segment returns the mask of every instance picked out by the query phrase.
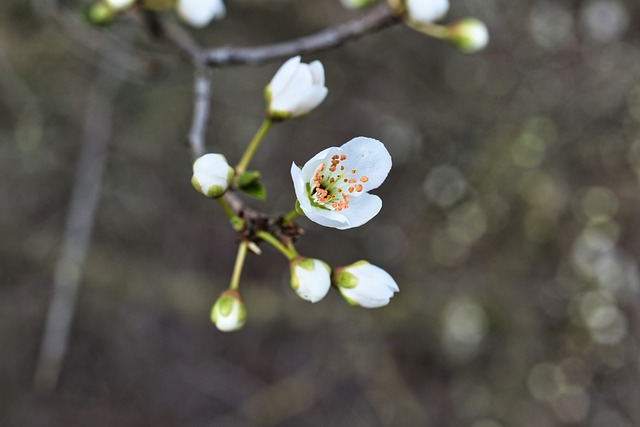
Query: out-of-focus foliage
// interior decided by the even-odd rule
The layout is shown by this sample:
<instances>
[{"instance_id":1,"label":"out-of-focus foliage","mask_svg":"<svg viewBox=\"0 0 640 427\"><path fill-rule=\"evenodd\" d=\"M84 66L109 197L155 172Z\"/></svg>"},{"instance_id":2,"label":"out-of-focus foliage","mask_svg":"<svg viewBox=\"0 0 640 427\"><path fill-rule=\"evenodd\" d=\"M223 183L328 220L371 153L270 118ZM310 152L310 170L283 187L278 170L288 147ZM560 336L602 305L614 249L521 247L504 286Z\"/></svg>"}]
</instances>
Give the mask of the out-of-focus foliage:
<instances>
[{"instance_id":1,"label":"out-of-focus foliage","mask_svg":"<svg viewBox=\"0 0 640 427\"><path fill-rule=\"evenodd\" d=\"M529 427L554 426L629 427L640 425L639 337L640 313L638 258L640 245L640 5L634 0L540 1L482 0L452 2L451 19L474 15L486 22L492 35L489 48L471 57L401 26L304 60L322 59L330 96L310 117L275 127L261 148L254 167L263 171L273 211L287 211L294 201L288 166L361 134L386 142L395 166L379 194L386 203L375 222L353 231L328 230L301 219L306 232L299 247L301 254L334 263L367 259L392 273L402 290L385 309L366 311L348 307L336 292L313 307L297 298L288 284L288 264L273 250L249 259L241 284L250 322L242 332L223 336L209 321L210 305L226 285L235 254L235 237L218 207L190 188L191 162L185 142L191 111L192 72L168 46L151 40L130 16L101 31L111 40L134 43L149 67L147 76L131 75L115 101L116 125L95 232L69 348L58 391L50 398L37 398L31 391L32 374L73 179L87 95L102 60L68 37L64 30L34 13L30 1L3 0L0 9L0 426L340 426ZM227 18L196 34L210 45L254 45L306 34L354 15L332 0L229 0ZM235 163L263 117L262 89L278 65L216 70L208 146ZM109 72L122 74L121 66L107 58Z\"/></svg>"}]
</instances>

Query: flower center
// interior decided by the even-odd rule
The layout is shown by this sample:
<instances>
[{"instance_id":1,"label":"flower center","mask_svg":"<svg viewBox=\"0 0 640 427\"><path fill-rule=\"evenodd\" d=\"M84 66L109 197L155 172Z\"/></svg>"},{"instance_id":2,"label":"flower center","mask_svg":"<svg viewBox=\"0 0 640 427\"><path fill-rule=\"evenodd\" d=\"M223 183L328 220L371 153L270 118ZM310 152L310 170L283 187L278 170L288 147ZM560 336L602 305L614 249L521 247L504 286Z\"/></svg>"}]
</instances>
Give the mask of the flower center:
<instances>
[{"instance_id":1,"label":"flower center","mask_svg":"<svg viewBox=\"0 0 640 427\"><path fill-rule=\"evenodd\" d=\"M311 180L310 191L310 195L312 202L321 206L330 206L331 209L338 212L348 208L349 206L350 193L354 192L358 193L363 191L363 183L368 182L368 177L363 175L358 178L356 169L347 169L344 164L340 165L348 158L346 154L338 155L332 155L331 164L327 167L326 162L321 162L315 172Z\"/></svg>"}]
</instances>

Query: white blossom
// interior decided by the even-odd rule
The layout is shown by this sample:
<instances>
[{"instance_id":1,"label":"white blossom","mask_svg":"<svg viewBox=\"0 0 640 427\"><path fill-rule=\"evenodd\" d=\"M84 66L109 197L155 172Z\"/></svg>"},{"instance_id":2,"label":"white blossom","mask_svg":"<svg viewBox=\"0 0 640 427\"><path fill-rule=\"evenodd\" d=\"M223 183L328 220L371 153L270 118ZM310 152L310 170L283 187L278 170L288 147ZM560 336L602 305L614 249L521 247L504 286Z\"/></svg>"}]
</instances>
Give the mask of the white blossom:
<instances>
[{"instance_id":1,"label":"white blossom","mask_svg":"<svg viewBox=\"0 0 640 427\"><path fill-rule=\"evenodd\" d=\"M367 308L375 308L387 305L395 292L399 292L399 288L394 280L387 272L380 268L365 261L360 261L348 266L336 269L335 278L336 285L345 299L352 305L361 306Z\"/></svg>"},{"instance_id":2,"label":"white blossom","mask_svg":"<svg viewBox=\"0 0 640 427\"><path fill-rule=\"evenodd\" d=\"M420 23L431 23L441 19L449 12L449 0L406 0L407 11L410 19Z\"/></svg>"},{"instance_id":3,"label":"white blossom","mask_svg":"<svg viewBox=\"0 0 640 427\"><path fill-rule=\"evenodd\" d=\"M116 10L123 10L128 8L132 6L135 2L135 0L105 0L105 2L111 9Z\"/></svg>"},{"instance_id":4,"label":"white blossom","mask_svg":"<svg viewBox=\"0 0 640 427\"><path fill-rule=\"evenodd\" d=\"M227 290L221 294L214 304L211 311L211 320L220 331L227 332L234 331L242 328L246 322L247 312L240 293L236 290Z\"/></svg>"},{"instance_id":5,"label":"white blossom","mask_svg":"<svg viewBox=\"0 0 640 427\"><path fill-rule=\"evenodd\" d=\"M268 114L271 118L280 119L294 118L307 114L321 103L327 95L328 90L325 86L324 66L318 61L314 61L309 64L302 63L299 55L286 61L278 70L265 90Z\"/></svg>"},{"instance_id":6,"label":"white blossom","mask_svg":"<svg viewBox=\"0 0 640 427\"><path fill-rule=\"evenodd\" d=\"M195 189L208 197L219 197L226 191L234 175L234 171L227 162L225 157L221 154L208 153L204 155L196 160L193 165L193 176L191 182Z\"/></svg>"},{"instance_id":7,"label":"white blossom","mask_svg":"<svg viewBox=\"0 0 640 427\"><path fill-rule=\"evenodd\" d=\"M226 11L225 6L222 0L178 0L176 7L178 15L187 23L192 26L198 28L202 28L209 24L214 19L220 19L224 18Z\"/></svg>"},{"instance_id":8,"label":"white blossom","mask_svg":"<svg viewBox=\"0 0 640 427\"><path fill-rule=\"evenodd\" d=\"M449 37L450 41L454 43L459 50L465 53L472 53L483 49L487 46L489 39L489 34L486 25L480 20L473 18L467 18L453 24L449 27L451 34Z\"/></svg>"},{"instance_id":9,"label":"white blossom","mask_svg":"<svg viewBox=\"0 0 640 427\"><path fill-rule=\"evenodd\" d=\"M319 153L307 162L301 169L293 162L291 172L296 196L301 210L310 220L324 226L340 229L347 229L360 226L372 219L381 210L382 202L380 198L367 192L380 186L388 174L392 165L391 157L382 142L371 138L357 137L339 147L331 147Z\"/></svg>"},{"instance_id":10,"label":"white blossom","mask_svg":"<svg viewBox=\"0 0 640 427\"><path fill-rule=\"evenodd\" d=\"M299 297L313 303L317 302L324 298L330 289L331 283L331 270L329 266L321 260L308 258L297 258L291 262L290 266L291 272L291 285Z\"/></svg>"}]
</instances>

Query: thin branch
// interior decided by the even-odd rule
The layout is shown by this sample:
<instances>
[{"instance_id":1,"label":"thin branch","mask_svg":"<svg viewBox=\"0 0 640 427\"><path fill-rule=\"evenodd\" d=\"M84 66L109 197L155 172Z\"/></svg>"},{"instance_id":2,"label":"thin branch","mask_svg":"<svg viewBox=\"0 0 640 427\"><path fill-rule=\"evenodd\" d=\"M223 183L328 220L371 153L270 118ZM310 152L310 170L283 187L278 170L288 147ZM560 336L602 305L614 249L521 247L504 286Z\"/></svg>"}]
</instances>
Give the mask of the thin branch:
<instances>
[{"instance_id":1,"label":"thin branch","mask_svg":"<svg viewBox=\"0 0 640 427\"><path fill-rule=\"evenodd\" d=\"M399 20L385 1L364 15L342 24L322 31L316 34L286 42L256 47L238 48L228 47L209 49L202 53L202 60L208 67L215 67L245 64L258 64L298 55L321 51L337 47L348 41L356 39L399 22Z\"/></svg>"},{"instance_id":2,"label":"thin branch","mask_svg":"<svg viewBox=\"0 0 640 427\"><path fill-rule=\"evenodd\" d=\"M41 393L50 393L55 389L60 373L67 346L79 290L83 267L90 241L102 184L102 179L107 157L107 148L113 129L112 122L113 110L112 99L120 82L102 70L90 92L83 128L81 153L78 161L75 182L64 233L62 249L54 272L53 294L47 315L46 322L34 379L34 388Z\"/></svg>"},{"instance_id":3,"label":"thin branch","mask_svg":"<svg viewBox=\"0 0 640 427\"><path fill-rule=\"evenodd\" d=\"M209 118L210 106L211 88L212 78L210 73L206 70L197 70L194 85L194 106L191 130L190 130L188 138L193 159L199 158L206 153L205 138L207 123Z\"/></svg>"}]
</instances>

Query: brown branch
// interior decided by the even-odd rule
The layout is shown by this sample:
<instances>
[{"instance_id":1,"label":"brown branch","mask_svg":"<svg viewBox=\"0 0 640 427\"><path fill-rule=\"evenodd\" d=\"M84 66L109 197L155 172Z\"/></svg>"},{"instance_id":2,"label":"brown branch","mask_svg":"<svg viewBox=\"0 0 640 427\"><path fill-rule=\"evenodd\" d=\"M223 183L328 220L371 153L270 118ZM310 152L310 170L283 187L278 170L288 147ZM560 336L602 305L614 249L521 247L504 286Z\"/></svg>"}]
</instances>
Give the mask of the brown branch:
<instances>
[{"instance_id":1,"label":"brown branch","mask_svg":"<svg viewBox=\"0 0 640 427\"><path fill-rule=\"evenodd\" d=\"M106 164L108 143L113 132L113 99L122 80L112 78L103 68L90 92L83 127L82 144L69 211L67 217L62 246L55 270L53 284L53 295L49 306L34 379L34 386L36 390L45 394L53 391L57 384L66 350L82 277L82 272L91 238L96 211L101 191L104 169Z\"/></svg>"},{"instance_id":2,"label":"brown branch","mask_svg":"<svg viewBox=\"0 0 640 427\"><path fill-rule=\"evenodd\" d=\"M215 67L245 64L258 64L298 55L321 51L337 47L348 41L356 39L399 22L388 4L384 2L366 14L335 27L327 29L315 34L286 42L256 47L250 47L240 48L228 47L209 49L201 53L199 61L210 67Z\"/></svg>"}]
</instances>

